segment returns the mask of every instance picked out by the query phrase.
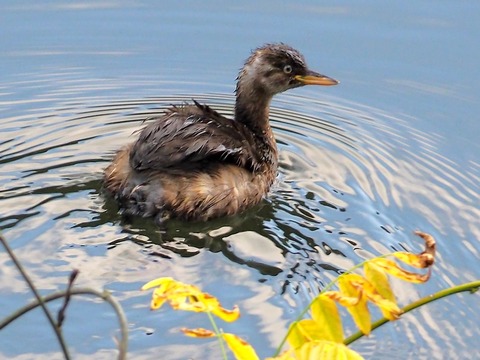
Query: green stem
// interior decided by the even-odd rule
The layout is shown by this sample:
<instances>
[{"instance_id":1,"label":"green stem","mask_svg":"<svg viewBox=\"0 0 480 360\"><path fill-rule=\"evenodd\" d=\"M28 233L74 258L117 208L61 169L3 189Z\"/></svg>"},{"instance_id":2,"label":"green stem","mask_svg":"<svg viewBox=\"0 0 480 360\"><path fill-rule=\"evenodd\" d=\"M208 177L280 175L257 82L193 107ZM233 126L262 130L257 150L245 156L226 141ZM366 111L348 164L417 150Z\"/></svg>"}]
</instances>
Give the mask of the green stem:
<instances>
[{"instance_id":1,"label":"green stem","mask_svg":"<svg viewBox=\"0 0 480 360\"><path fill-rule=\"evenodd\" d=\"M220 346L222 353L223 358L224 360L228 360L228 356L225 348L224 341L222 336L222 332L217 326L213 316L210 311L207 311L207 314L211 323L215 333L216 333Z\"/></svg>"},{"instance_id":2,"label":"green stem","mask_svg":"<svg viewBox=\"0 0 480 360\"><path fill-rule=\"evenodd\" d=\"M106 290L102 291L98 291L90 288L79 287L77 288L73 288L69 290L70 295L93 295L101 298L110 304L116 313L119 320L121 334L121 338L118 345L119 351L118 359L122 360L126 359L128 340L128 331L126 318L121 306ZM19 317L45 303L65 297L67 295L67 291L60 291L45 296L39 301L33 301L19 309L1 321L0 322L0 330L1 330Z\"/></svg>"},{"instance_id":3,"label":"green stem","mask_svg":"<svg viewBox=\"0 0 480 360\"><path fill-rule=\"evenodd\" d=\"M47 308L45 304L29 276L4 238L0 233L0 242L2 243L13 262L30 288L46 316L50 324L54 331L61 348L64 355L65 359L69 360L70 356L65 342L63 336L61 329L55 322L50 312Z\"/></svg>"},{"instance_id":4,"label":"green stem","mask_svg":"<svg viewBox=\"0 0 480 360\"><path fill-rule=\"evenodd\" d=\"M480 289L480 281L475 281L473 282L467 283L446 289L442 290L438 292L428 296L420 299L402 308L402 312L406 313L429 303L454 294L467 291L473 293ZM360 331L345 339L344 344L348 345L355 341L364 336L364 334ZM387 318L382 318L372 324L372 331L389 321Z\"/></svg>"}]
</instances>

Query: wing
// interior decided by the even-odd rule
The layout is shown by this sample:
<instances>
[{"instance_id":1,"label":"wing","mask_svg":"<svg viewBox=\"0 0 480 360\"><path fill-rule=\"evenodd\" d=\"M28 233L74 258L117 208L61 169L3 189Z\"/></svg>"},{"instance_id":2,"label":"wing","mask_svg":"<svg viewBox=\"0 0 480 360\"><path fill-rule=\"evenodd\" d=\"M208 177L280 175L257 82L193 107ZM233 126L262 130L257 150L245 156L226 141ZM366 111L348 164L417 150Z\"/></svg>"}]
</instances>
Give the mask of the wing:
<instances>
[{"instance_id":1,"label":"wing","mask_svg":"<svg viewBox=\"0 0 480 360\"><path fill-rule=\"evenodd\" d=\"M251 170L256 170L260 165L259 155L254 151L256 140L248 129L242 124L224 117L207 106L203 106L195 102L195 106L173 107L168 113L144 128L130 153L130 165L137 171L186 169L198 169L213 161L219 161L233 163Z\"/></svg>"}]
</instances>

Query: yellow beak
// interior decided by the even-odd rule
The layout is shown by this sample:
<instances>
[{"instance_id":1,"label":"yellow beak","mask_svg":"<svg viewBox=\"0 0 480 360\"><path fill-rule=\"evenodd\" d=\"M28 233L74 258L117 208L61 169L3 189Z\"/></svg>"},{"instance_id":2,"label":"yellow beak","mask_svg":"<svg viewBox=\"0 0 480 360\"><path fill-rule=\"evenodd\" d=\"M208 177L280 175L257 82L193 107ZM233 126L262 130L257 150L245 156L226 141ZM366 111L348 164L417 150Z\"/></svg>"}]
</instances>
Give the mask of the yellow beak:
<instances>
[{"instance_id":1,"label":"yellow beak","mask_svg":"<svg viewBox=\"0 0 480 360\"><path fill-rule=\"evenodd\" d=\"M305 85L319 85L328 86L335 85L339 84L339 81L321 74L316 73L312 71L311 71L304 75L299 75L295 76L295 80L299 81Z\"/></svg>"}]
</instances>

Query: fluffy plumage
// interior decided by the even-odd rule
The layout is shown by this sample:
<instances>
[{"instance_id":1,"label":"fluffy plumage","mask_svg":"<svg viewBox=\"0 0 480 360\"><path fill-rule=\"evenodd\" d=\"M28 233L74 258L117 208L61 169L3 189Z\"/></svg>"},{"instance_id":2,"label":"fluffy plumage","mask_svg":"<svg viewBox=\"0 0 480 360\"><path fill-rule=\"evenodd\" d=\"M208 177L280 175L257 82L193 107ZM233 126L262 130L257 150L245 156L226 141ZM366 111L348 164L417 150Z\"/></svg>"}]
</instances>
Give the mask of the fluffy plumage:
<instances>
[{"instance_id":1,"label":"fluffy plumage","mask_svg":"<svg viewBox=\"0 0 480 360\"><path fill-rule=\"evenodd\" d=\"M154 119L140 131L138 139L118 152L110 165L106 168L104 176L106 190L116 197L126 214L154 217L160 222L172 216L188 220L207 220L214 217L234 214L258 203L268 191L276 176L278 157L276 144L269 122L269 104L273 96L288 89L310 84L323 85L335 85L337 81L309 70L302 55L294 49L284 44L269 44L254 50L237 77L235 119L227 118L207 106L196 102L192 105L175 106L167 110L163 116Z\"/></svg>"}]
</instances>

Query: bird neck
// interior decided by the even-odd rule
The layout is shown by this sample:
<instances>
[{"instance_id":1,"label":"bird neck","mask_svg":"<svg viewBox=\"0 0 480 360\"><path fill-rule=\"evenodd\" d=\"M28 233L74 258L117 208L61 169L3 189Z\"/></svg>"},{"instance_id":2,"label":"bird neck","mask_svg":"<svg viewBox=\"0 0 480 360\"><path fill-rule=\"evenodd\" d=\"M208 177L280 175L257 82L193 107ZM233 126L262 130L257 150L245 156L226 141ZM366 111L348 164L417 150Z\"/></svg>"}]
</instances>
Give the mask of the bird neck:
<instances>
[{"instance_id":1,"label":"bird neck","mask_svg":"<svg viewBox=\"0 0 480 360\"><path fill-rule=\"evenodd\" d=\"M239 83L236 92L237 94L235 108L235 120L240 122L250 129L254 133L256 137L260 139L272 147L276 149L276 145L272 130L269 121L269 109L272 96L266 94L259 89L252 88L242 88L241 83Z\"/></svg>"}]
</instances>

